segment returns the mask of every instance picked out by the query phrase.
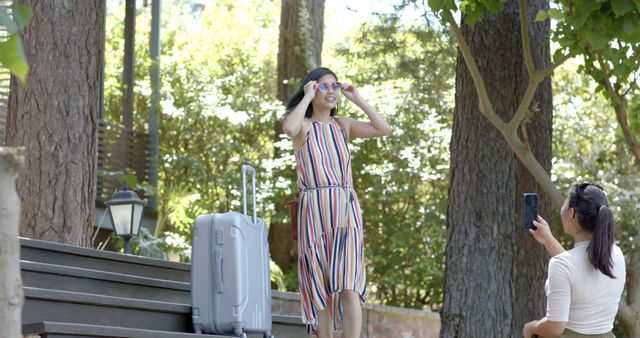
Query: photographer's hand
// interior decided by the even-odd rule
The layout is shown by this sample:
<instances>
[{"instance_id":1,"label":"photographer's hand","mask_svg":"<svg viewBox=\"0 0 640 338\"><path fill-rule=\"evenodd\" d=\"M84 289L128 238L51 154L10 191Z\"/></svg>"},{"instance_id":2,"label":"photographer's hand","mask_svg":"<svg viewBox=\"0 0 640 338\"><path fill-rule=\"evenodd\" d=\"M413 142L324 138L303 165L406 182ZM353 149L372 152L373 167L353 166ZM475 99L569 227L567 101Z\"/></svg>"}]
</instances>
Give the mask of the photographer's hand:
<instances>
[{"instance_id":1,"label":"photographer's hand","mask_svg":"<svg viewBox=\"0 0 640 338\"><path fill-rule=\"evenodd\" d=\"M538 215L536 220L532 221L536 229L529 229L529 233L534 237L534 239L543 245L551 257L556 255L565 251L565 250L562 246L553 235L548 224L542 217Z\"/></svg>"}]
</instances>

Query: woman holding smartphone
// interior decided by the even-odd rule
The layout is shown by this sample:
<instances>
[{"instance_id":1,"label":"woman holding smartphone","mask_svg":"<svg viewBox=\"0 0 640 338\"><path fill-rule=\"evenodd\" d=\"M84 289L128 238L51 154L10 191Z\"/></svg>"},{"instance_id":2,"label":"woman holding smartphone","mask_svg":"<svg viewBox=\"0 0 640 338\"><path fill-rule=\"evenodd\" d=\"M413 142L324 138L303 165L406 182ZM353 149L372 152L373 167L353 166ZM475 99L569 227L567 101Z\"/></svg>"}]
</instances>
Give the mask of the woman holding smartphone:
<instances>
[{"instance_id":1,"label":"woman holding smartphone","mask_svg":"<svg viewBox=\"0 0 640 338\"><path fill-rule=\"evenodd\" d=\"M548 277L545 286L547 297L547 310L546 317L526 324L523 329L523 337L529 338L534 336L576 338L580 337L603 338L615 337L612 332L613 324L618 308L619 301L624 288L626 275L624 257L619 247L614 244L614 219L608 204L607 196L600 186L588 183L582 183L572 186L560 212L564 232L572 236L575 242L573 249L566 251L553 236L546 221L539 216L534 224L537 228L528 230L536 240L543 245L552 257L549 262Z\"/></svg>"},{"instance_id":2,"label":"woman holding smartphone","mask_svg":"<svg viewBox=\"0 0 640 338\"><path fill-rule=\"evenodd\" d=\"M339 82L335 73L323 67L312 70L304 79L303 83L287 104L290 113L283 123L283 130L292 139L296 158L297 185L300 193L298 215L298 276L302 305L302 316L309 333L316 332L319 338L332 337L343 315L344 337L356 338L360 336L362 321L361 302L365 302L366 290L366 276L363 258L363 231L362 212L354 189L351 173L351 156L348 145L348 139L377 137L388 134L392 127L360 95L355 86ZM337 116L337 107L341 93L368 116L369 121L363 121Z\"/></svg>"}]
</instances>

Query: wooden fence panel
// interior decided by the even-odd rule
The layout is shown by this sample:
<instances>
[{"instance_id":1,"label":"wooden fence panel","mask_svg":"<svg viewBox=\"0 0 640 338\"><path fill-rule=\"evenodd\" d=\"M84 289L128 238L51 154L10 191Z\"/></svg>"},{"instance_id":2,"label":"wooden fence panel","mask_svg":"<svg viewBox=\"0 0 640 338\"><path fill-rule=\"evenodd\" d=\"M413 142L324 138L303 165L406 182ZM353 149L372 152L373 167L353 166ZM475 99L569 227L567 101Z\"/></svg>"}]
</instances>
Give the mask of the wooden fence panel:
<instances>
[{"instance_id":1,"label":"wooden fence panel","mask_svg":"<svg viewBox=\"0 0 640 338\"><path fill-rule=\"evenodd\" d=\"M130 169L134 172L138 182L149 182L149 170L148 166L149 152L149 135L141 132L128 130L122 126L111 124L103 121L99 123L98 138L98 174L96 202L103 202L108 200L117 189L123 187L124 183L121 178L113 175L116 173ZM141 198L145 199L145 194L141 191L137 191Z\"/></svg>"}]
</instances>

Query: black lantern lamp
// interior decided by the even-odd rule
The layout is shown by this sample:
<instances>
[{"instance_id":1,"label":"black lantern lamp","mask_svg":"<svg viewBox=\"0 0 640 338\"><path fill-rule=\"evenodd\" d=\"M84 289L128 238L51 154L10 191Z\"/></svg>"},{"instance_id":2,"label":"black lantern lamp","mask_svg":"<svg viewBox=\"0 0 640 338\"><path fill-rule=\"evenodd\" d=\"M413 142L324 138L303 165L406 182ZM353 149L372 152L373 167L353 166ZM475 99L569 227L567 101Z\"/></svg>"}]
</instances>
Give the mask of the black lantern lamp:
<instances>
[{"instance_id":1,"label":"black lantern lamp","mask_svg":"<svg viewBox=\"0 0 640 338\"><path fill-rule=\"evenodd\" d=\"M130 190L126 187L114 193L110 200L104 202L108 207L108 211L113 227L114 232L125 240L125 246L124 250L125 254L132 254L130 241L131 237L139 235L140 225L144 203L134 191Z\"/></svg>"}]
</instances>

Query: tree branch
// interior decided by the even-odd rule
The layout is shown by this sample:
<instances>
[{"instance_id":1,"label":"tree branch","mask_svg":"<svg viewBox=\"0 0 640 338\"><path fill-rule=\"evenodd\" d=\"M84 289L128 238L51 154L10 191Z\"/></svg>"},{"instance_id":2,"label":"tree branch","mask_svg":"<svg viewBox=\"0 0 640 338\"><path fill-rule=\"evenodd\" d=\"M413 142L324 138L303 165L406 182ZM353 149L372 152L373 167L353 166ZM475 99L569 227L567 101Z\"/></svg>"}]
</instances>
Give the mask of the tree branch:
<instances>
[{"instance_id":1,"label":"tree branch","mask_svg":"<svg viewBox=\"0 0 640 338\"><path fill-rule=\"evenodd\" d=\"M637 84L638 79L640 76L640 71L639 73L635 75L629 86L629 87L620 95L625 96L630 92L636 87L638 86L638 82Z\"/></svg>"},{"instance_id":2,"label":"tree branch","mask_svg":"<svg viewBox=\"0 0 640 338\"><path fill-rule=\"evenodd\" d=\"M534 65L530 42L526 0L518 0L520 25L520 31L523 47L524 58L529 78L528 85L522 100L513 117L509 124L509 128L516 129L525 117L538 86L547 76L550 76L554 69L558 67L574 54L570 53L563 56L550 66L542 70L537 70Z\"/></svg>"},{"instance_id":3,"label":"tree branch","mask_svg":"<svg viewBox=\"0 0 640 338\"><path fill-rule=\"evenodd\" d=\"M536 90L540 82L540 81L537 82L532 78L530 76L527 88L519 105L512 119L508 124L508 128L515 130L520 124L526 115L529 110L529 107L535 95Z\"/></svg>"},{"instance_id":4,"label":"tree branch","mask_svg":"<svg viewBox=\"0 0 640 338\"><path fill-rule=\"evenodd\" d=\"M512 128L503 121L496 113L492 106L481 75L469 48L459 27L450 11L445 11L443 15L450 25L455 39L471 75L478 94L479 100L480 111L501 133L515 154L525 166L530 173L549 196L554 206L559 210L564 200L564 198L551 179L550 176L533 155L531 151L520 139L517 133L517 127L519 123ZM542 71L534 71L533 76L530 77L530 85L526 90L531 93L525 95L530 96L529 103L522 102L520 106L526 112L538 85L545 76L541 76L542 74L549 73L572 55L571 53L559 60L553 65Z\"/></svg>"},{"instance_id":5,"label":"tree branch","mask_svg":"<svg viewBox=\"0 0 640 338\"><path fill-rule=\"evenodd\" d=\"M463 35L450 10L446 10L443 15L450 25L455 39L457 43L475 85L479 101L479 108L481 112L497 129L505 129L505 123L496 113L491 103L483 80L479 70L468 45L467 45Z\"/></svg>"},{"instance_id":6,"label":"tree branch","mask_svg":"<svg viewBox=\"0 0 640 338\"><path fill-rule=\"evenodd\" d=\"M611 97L618 122L623 132L626 141L638 163L640 163L640 146L635 136L631 131L629 126L624 96L622 98L611 84L608 66L604 60L600 51L595 51L603 76L603 82L607 90Z\"/></svg>"},{"instance_id":7,"label":"tree branch","mask_svg":"<svg viewBox=\"0 0 640 338\"><path fill-rule=\"evenodd\" d=\"M622 96L625 96L637 86L637 82L639 75L640 77L640 72L636 72L633 79L630 84L629 88L623 93L622 92ZM640 54L640 48L638 48L634 53L633 58L632 56L631 60L636 60L636 67L632 67L632 69L636 69L637 71L638 67L637 61Z\"/></svg>"},{"instance_id":8,"label":"tree branch","mask_svg":"<svg viewBox=\"0 0 640 338\"><path fill-rule=\"evenodd\" d=\"M621 297L618 308L618 311L616 316L619 322L621 329L627 334L632 333L636 330L635 326L638 325L638 321L640 320L633 309L629 305L624 297Z\"/></svg>"},{"instance_id":9,"label":"tree branch","mask_svg":"<svg viewBox=\"0 0 640 338\"><path fill-rule=\"evenodd\" d=\"M525 145L517 134L517 129L510 129L506 130L501 130L505 139L519 159L542 188L548 195L552 203L553 207L559 210L564 202L564 197L558 189L551 179L550 175L537 160L531 151L530 148Z\"/></svg>"},{"instance_id":10,"label":"tree branch","mask_svg":"<svg viewBox=\"0 0 640 338\"><path fill-rule=\"evenodd\" d=\"M636 316L639 318L635 318L636 321L640 321L640 285L639 286L640 278L640 251L636 250L628 254L629 259L627 263L627 275L626 288L628 305L632 308L638 309Z\"/></svg>"},{"instance_id":11,"label":"tree branch","mask_svg":"<svg viewBox=\"0 0 640 338\"><path fill-rule=\"evenodd\" d=\"M546 68L542 70L539 70L534 73L534 77L537 76L543 79L546 77L551 75L555 69L561 65L567 60L571 58L576 55L576 53L572 51L562 56L558 59L552 64Z\"/></svg>"},{"instance_id":12,"label":"tree branch","mask_svg":"<svg viewBox=\"0 0 640 338\"><path fill-rule=\"evenodd\" d=\"M529 77L532 77L535 70L535 67L531 50L529 33L528 30L528 21L526 9L526 5L525 0L518 0L519 10L520 27L520 31L523 47L523 51L526 67Z\"/></svg>"}]
</instances>

